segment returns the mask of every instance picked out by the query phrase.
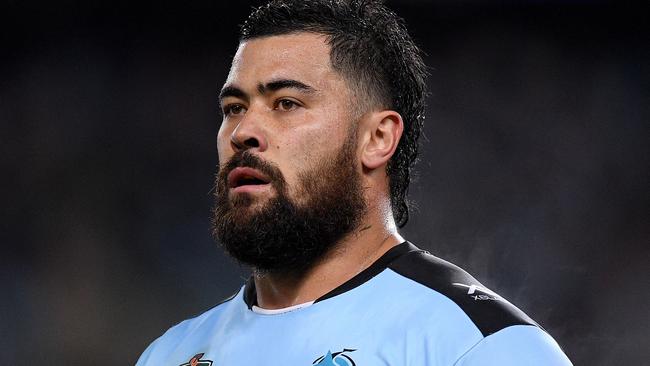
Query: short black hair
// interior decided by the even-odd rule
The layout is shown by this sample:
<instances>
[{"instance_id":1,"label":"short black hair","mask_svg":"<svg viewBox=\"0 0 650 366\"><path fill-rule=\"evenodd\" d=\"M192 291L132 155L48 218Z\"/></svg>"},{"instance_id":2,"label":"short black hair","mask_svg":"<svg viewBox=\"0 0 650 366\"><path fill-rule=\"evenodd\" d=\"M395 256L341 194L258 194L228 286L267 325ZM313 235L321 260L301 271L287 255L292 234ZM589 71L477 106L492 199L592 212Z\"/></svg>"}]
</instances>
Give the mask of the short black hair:
<instances>
[{"instance_id":1,"label":"short black hair","mask_svg":"<svg viewBox=\"0 0 650 366\"><path fill-rule=\"evenodd\" d=\"M370 108L386 108L394 110L401 115L404 123L404 131L395 153L387 166L393 215L398 226L403 227L410 217L407 196L412 168L418 157L418 140L421 133L424 118L426 90L426 68L422 59L422 53L408 34L404 21L378 0L275 0L254 9L241 28L240 41L269 36L303 32L311 32L325 35L331 48L330 59L333 68L346 79L357 98Z\"/></svg>"}]
</instances>

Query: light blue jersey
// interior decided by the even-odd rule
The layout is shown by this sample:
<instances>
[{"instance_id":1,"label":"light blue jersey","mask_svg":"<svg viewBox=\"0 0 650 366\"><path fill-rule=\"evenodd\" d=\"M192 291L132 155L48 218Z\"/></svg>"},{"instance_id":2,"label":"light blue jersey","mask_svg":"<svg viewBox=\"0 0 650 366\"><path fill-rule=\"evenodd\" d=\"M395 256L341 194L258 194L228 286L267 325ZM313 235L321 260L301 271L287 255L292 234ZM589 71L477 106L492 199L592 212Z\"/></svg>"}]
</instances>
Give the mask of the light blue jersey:
<instances>
[{"instance_id":1,"label":"light blue jersey","mask_svg":"<svg viewBox=\"0 0 650 366\"><path fill-rule=\"evenodd\" d=\"M554 340L529 317L495 293L487 289L463 270L431 255L406 242L391 249L370 267L349 281L307 306L291 311L274 314L262 314L252 310L256 299L254 284L251 280L233 297L201 315L176 325L149 346L138 361L137 366L255 366L259 365L280 366L348 366L521 365L572 365Z\"/></svg>"}]
</instances>

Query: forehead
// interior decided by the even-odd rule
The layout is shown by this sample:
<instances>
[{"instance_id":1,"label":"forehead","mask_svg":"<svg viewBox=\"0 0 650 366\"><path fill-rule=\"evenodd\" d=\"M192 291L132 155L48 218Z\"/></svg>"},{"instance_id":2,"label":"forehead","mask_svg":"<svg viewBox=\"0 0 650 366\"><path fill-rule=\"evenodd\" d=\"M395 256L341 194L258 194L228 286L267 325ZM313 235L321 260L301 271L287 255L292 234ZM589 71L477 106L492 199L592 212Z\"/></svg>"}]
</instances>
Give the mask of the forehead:
<instances>
[{"instance_id":1,"label":"forehead","mask_svg":"<svg viewBox=\"0 0 650 366\"><path fill-rule=\"evenodd\" d=\"M337 73L332 69L330 61L330 47L327 43L326 36L313 33L293 33L291 34L262 37L244 41L240 44L233 61L226 83L242 85L264 82L270 79L293 79L305 82L319 89L326 89L329 83L337 79L341 79Z\"/></svg>"}]
</instances>

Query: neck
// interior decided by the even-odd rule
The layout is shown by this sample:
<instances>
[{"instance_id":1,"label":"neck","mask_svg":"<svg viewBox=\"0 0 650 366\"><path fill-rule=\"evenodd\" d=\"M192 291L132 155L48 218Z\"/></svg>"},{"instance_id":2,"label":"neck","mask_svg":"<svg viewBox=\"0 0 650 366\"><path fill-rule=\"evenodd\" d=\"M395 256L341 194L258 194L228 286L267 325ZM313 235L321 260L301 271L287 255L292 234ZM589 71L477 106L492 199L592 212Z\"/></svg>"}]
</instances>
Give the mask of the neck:
<instances>
[{"instance_id":1,"label":"neck","mask_svg":"<svg viewBox=\"0 0 650 366\"><path fill-rule=\"evenodd\" d=\"M397 231L392 216L386 218L386 210L376 210L371 209L370 213L357 229L335 245L332 250L311 268L299 276L269 273L255 273L254 278L257 295L257 303L259 307L266 309L279 309L316 300L352 278L367 268L391 248L404 241Z\"/></svg>"}]
</instances>

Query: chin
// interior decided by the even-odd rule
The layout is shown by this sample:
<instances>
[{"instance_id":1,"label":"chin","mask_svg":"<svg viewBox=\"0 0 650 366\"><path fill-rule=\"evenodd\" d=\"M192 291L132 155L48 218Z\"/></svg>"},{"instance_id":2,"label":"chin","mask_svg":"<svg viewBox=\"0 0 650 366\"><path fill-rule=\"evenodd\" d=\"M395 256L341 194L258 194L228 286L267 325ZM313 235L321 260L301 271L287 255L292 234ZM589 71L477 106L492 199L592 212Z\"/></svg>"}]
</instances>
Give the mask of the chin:
<instances>
[{"instance_id":1,"label":"chin","mask_svg":"<svg viewBox=\"0 0 650 366\"><path fill-rule=\"evenodd\" d=\"M241 210L262 209L271 197L267 195L262 196L258 194L244 193L231 193L229 198L230 204L234 209Z\"/></svg>"}]
</instances>

